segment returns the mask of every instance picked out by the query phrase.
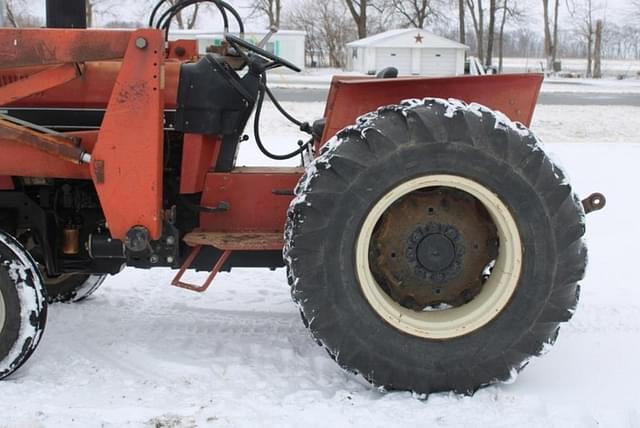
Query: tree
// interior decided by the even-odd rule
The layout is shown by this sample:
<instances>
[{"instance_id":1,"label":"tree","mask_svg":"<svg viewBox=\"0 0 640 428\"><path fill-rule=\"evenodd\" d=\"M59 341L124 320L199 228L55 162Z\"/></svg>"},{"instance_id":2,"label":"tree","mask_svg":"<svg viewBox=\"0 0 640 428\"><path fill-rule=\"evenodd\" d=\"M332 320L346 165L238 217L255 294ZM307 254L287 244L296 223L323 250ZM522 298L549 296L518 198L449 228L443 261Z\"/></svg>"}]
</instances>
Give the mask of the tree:
<instances>
[{"instance_id":1,"label":"tree","mask_svg":"<svg viewBox=\"0 0 640 428\"><path fill-rule=\"evenodd\" d=\"M507 18L511 18L512 20L519 21L523 19L525 15L523 10L519 6L516 0L503 0L498 9L501 10L502 14L498 38L498 58L499 56L498 68L499 72L503 72L504 47L505 29L505 25L507 21Z\"/></svg>"},{"instance_id":2,"label":"tree","mask_svg":"<svg viewBox=\"0 0 640 428\"><path fill-rule=\"evenodd\" d=\"M269 21L269 28L279 28L280 26L282 8L282 4L281 0L253 0L252 5L251 5L253 9L252 14L261 14L267 17Z\"/></svg>"},{"instance_id":3,"label":"tree","mask_svg":"<svg viewBox=\"0 0 640 428\"><path fill-rule=\"evenodd\" d=\"M409 26L417 28L422 28L435 18L440 16L439 8L443 3L439 0L391 0L391 7L393 11L398 13Z\"/></svg>"},{"instance_id":4,"label":"tree","mask_svg":"<svg viewBox=\"0 0 640 428\"><path fill-rule=\"evenodd\" d=\"M567 0L568 9L571 16L575 22L577 34L586 42L586 50L587 62L586 77L593 77L593 53L595 33L594 16L601 7L600 3L596 0Z\"/></svg>"},{"instance_id":5,"label":"tree","mask_svg":"<svg viewBox=\"0 0 640 428\"><path fill-rule=\"evenodd\" d=\"M290 9L286 16L285 22L288 27L305 31L307 35L305 48L310 64L316 66L325 65L338 68L345 67L347 58L346 44L357 37L349 17L349 13L345 8L343 3L326 1L319 2L315 0L303 0Z\"/></svg>"},{"instance_id":6,"label":"tree","mask_svg":"<svg viewBox=\"0 0 640 428\"><path fill-rule=\"evenodd\" d=\"M477 55L480 62L484 62L484 10L482 4L482 0L466 0L466 3L471 16L475 32L476 37L477 51Z\"/></svg>"},{"instance_id":7,"label":"tree","mask_svg":"<svg viewBox=\"0 0 640 428\"><path fill-rule=\"evenodd\" d=\"M44 25L44 23L41 18L34 16L29 13L26 0L5 0L6 24L14 28L27 27L40 27Z\"/></svg>"},{"instance_id":8,"label":"tree","mask_svg":"<svg viewBox=\"0 0 640 428\"><path fill-rule=\"evenodd\" d=\"M368 9L371 5L369 0L344 0L348 8L357 27L358 37L360 39L368 37L367 19L368 13ZM320 3L326 3L325 1Z\"/></svg>"},{"instance_id":9,"label":"tree","mask_svg":"<svg viewBox=\"0 0 640 428\"><path fill-rule=\"evenodd\" d=\"M554 9L553 18L551 18L549 6L549 0L542 0L543 4L544 22L545 46L545 54L547 65L547 70L553 70L553 68L557 58L558 44L558 27L559 5L559 0L554 0ZM551 29L551 19L553 19L553 33Z\"/></svg>"},{"instance_id":10,"label":"tree","mask_svg":"<svg viewBox=\"0 0 640 428\"><path fill-rule=\"evenodd\" d=\"M465 0L458 0L459 25L459 39L461 44L466 44L466 36L465 13Z\"/></svg>"},{"instance_id":11,"label":"tree","mask_svg":"<svg viewBox=\"0 0 640 428\"><path fill-rule=\"evenodd\" d=\"M492 66L493 49L495 34L495 20L496 16L497 6L496 0L490 0L489 13L489 20L488 35L486 57L486 66Z\"/></svg>"},{"instance_id":12,"label":"tree","mask_svg":"<svg viewBox=\"0 0 640 428\"><path fill-rule=\"evenodd\" d=\"M599 19L596 21L595 34L594 59L594 63L593 78L602 78L602 69L601 65L602 47L603 25L603 20Z\"/></svg>"}]
</instances>

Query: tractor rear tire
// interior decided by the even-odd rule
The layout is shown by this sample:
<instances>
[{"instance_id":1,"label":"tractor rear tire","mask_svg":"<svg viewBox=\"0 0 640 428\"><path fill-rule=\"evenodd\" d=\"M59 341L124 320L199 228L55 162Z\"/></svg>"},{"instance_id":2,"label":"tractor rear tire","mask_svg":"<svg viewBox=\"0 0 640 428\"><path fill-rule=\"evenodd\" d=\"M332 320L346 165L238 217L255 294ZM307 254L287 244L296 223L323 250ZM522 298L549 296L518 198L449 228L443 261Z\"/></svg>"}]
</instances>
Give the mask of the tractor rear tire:
<instances>
[{"instance_id":1,"label":"tractor rear tire","mask_svg":"<svg viewBox=\"0 0 640 428\"><path fill-rule=\"evenodd\" d=\"M306 171L299 184L288 214L284 253L293 299L299 306L313 336L344 369L361 375L373 384L391 390L408 390L424 394L448 390L468 394L495 382L512 380L531 358L539 355L556 341L560 323L570 320L579 298L579 281L584 277L587 255L584 243L584 211L561 169L550 160L531 131L478 104L467 105L455 100L424 99L386 107L359 119L357 125L343 130Z\"/></svg>"},{"instance_id":2,"label":"tractor rear tire","mask_svg":"<svg viewBox=\"0 0 640 428\"><path fill-rule=\"evenodd\" d=\"M67 303L73 303L83 301L94 293L102 284L108 275L74 274L66 274L56 278L48 277L45 272L42 272L49 303L54 303L58 302Z\"/></svg>"},{"instance_id":3,"label":"tractor rear tire","mask_svg":"<svg viewBox=\"0 0 640 428\"><path fill-rule=\"evenodd\" d=\"M7 377L23 365L32 354L38 345L45 327L47 316L47 307L46 294L40 272L35 262L21 244L11 236L0 231L0 379Z\"/></svg>"}]
</instances>

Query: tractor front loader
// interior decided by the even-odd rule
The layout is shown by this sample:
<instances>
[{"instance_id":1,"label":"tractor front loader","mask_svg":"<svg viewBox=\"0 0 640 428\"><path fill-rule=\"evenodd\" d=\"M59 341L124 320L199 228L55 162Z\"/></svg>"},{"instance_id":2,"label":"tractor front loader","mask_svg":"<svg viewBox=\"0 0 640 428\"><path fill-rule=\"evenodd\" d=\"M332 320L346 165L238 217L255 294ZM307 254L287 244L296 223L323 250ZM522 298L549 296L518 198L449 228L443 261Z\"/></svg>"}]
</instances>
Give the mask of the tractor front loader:
<instances>
[{"instance_id":1,"label":"tractor front loader","mask_svg":"<svg viewBox=\"0 0 640 428\"><path fill-rule=\"evenodd\" d=\"M48 0L50 28L0 30L0 379L10 375L33 354L45 326L48 302L81 300L91 294L105 279L126 267L179 269L172 285L200 292L208 289L217 272L239 267L286 268L292 295L311 334L341 366L382 387L425 393L450 390L465 393L510 378L557 337L559 324L572 318L586 264L585 213L603 207L605 198L599 194L580 202L562 170L548 158L535 136L528 130L542 81L540 74L443 78L405 78L335 77L332 83L323 119L308 124L293 117L280 105L267 85L268 71L280 67L301 71L294 64L244 40L244 25L235 8L221 0L208 1L220 11L226 29L223 43L201 56L194 40L168 41L168 31L177 12L201 1L159 2L146 28L134 30L85 30L84 0ZM260 139L260 116L266 97L308 137L285 154L273 154ZM236 156L251 116L255 141L264 155L276 159L300 158L298 168L237 168ZM186 284L182 275L189 269L212 272L204 284Z\"/></svg>"}]
</instances>

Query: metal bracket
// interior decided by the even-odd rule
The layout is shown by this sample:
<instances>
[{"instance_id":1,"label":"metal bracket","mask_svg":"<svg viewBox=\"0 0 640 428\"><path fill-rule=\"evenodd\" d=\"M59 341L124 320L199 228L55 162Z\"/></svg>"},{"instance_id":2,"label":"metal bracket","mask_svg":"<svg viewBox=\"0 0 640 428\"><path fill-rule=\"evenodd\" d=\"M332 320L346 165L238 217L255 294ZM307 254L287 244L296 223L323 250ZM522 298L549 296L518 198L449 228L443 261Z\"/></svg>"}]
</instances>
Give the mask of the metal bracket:
<instances>
[{"instance_id":1,"label":"metal bracket","mask_svg":"<svg viewBox=\"0 0 640 428\"><path fill-rule=\"evenodd\" d=\"M200 252L203 246L198 246L193 248L188 258L186 259L181 268L173 280L171 284L176 287L200 293L204 292L209 288L213 281L228 259L232 252L229 250L225 250L219 258L205 282L199 286L187 283L182 281L182 278L187 270L189 269Z\"/></svg>"},{"instance_id":2,"label":"metal bracket","mask_svg":"<svg viewBox=\"0 0 640 428\"><path fill-rule=\"evenodd\" d=\"M585 213L588 214L592 212L598 211L602 209L606 206L606 198L603 194L599 193L594 193L582 201L582 204L584 208Z\"/></svg>"}]
</instances>

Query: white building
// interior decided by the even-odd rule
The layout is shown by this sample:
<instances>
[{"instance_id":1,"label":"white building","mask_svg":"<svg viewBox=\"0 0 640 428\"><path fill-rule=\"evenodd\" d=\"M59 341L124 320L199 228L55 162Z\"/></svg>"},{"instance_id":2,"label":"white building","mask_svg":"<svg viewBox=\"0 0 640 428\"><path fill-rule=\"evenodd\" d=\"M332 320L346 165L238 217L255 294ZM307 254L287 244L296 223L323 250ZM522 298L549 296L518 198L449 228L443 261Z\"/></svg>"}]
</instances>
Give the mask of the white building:
<instances>
[{"instance_id":1,"label":"white building","mask_svg":"<svg viewBox=\"0 0 640 428\"><path fill-rule=\"evenodd\" d=\"M291 62L304 70L305 66L305 45L306 33L302 31L280 30L270 38L269 42L266 47L267 50ZM198 30L172 30L169 36L170 40L185 39L194 39L198 41L199 54L205 54L208 46L215 45L220 45L223 39L223 32L206 32ZM246 32L245 39L255 44L262 40L267 35L267 31Z\"/></svg>"},{"instance_id":2,"label":"white building","mask_svg":"<svg viewBox=\"0 0 640 428\"><path fill-rule=\"evenodd\" d=\"M399 29L385 32L353 42L347 44L349 56L348 68L352 71L357 71L365 73L375 73L386 67L395 66L401 75L452 76L464 74L465 51L469 48L466 45L441 37L421 29Z\"/></svg>"}]
</instances>

